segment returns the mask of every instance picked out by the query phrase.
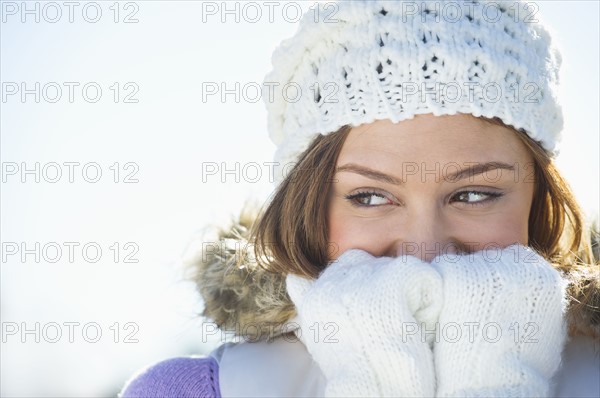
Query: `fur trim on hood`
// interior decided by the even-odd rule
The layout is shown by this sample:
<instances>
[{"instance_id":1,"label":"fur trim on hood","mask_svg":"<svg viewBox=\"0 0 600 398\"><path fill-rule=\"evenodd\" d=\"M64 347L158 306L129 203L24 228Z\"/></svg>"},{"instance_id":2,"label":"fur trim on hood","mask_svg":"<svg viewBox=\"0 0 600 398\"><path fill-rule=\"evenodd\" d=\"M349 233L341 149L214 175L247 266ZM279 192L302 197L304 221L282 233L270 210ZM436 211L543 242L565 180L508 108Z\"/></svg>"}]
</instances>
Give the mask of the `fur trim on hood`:
<instances>
[{"instance_id":1,"label":"fur trim on hood","mask_svg":"<svg viewBox=\"0 0 600 398\"><path fill-rule=\"evenodd\" d=\"M256 265L251 244L247 241L250 228L257 216L258 209L246 206L236 221L232 219L232 225L228 228L220 229L212 241L203 243L203 249L195 259L188 263L191 271L191 277L203 299L205 307L201 315L216 323L221 330L231 332L247 341L271 340L277 336L293 330L291 319L296 315L295 307L286 292L285 275L270 272ZM569 303L567 314L570 335L586 335L600 341L600 264L598 260L598 246L600 235L597 226L592 226L590 233L595 260L595 266L571 268L566 276L570 282L568 291Z\"/></svg>"}]
</instances>

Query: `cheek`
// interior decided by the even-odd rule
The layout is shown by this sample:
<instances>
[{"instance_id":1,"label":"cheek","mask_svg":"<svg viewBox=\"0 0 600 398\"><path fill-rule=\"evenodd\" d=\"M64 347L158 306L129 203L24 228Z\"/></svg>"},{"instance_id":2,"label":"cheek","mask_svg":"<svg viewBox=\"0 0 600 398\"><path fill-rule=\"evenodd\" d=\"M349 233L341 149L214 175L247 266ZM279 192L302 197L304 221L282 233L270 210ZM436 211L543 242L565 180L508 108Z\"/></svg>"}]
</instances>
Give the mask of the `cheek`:
<instances>
[{"instance_id":1,"label":"cheek","mask_svg":"<svg viewBox=\"0 0 600 398\"><path fill-rule=\"evenodd\" d=\"M382 238L382 229L378 224L359 217L343 214L332 209L329 215L328 225L329 233L329 246L330 248L328 256L330 261L334 260L346 251L350 249L362 249L374 255L378 255L384 242Z\"/></svg>"},{"instance_id":2,"label":"cheek","mask_svg":"<svg viewBox=\"0 0 600 398\"><path fill-rule=\"evenodd\" d=\"M505 247L515 243L526 245L528 244L528 225L526 215L524 223L520 218L511 218L503 216L496 219L487 219L485 223L474 223L468 227L458 240L466 244L466 246L478 250L495 247Z\"/></svg>"},{"instance_id":3,"label":"cheek","mask_svg":"<svg viewBox=\"0 0 600 398\"><path fill-rule=\"evenodd\" d=\"M517 243L524 245L528 245L528 240L529 233L528 224L530 209L530 202L525 198L513 205L507 207L496 213L487 215L481 219L472 219L465 222L464 220L455 220L454 236L457 240L472 244L479 248L496 246L505 247L512 244Z\"/></svg>"}]
</instances>

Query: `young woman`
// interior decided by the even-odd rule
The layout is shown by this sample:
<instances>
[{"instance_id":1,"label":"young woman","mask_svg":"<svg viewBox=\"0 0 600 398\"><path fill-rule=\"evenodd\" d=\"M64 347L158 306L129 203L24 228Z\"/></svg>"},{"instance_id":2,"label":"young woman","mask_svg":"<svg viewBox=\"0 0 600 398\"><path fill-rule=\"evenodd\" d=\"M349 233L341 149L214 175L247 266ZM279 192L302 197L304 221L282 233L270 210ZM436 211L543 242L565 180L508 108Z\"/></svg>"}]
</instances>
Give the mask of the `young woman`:
<instances>
[{"instance_id":1,"label":"young woman","mask_svg":"<svg viewBox=\"0 0 600 398\"><path fill-rule=\"evenodd\" d=\"M294 86L300 94L291 99L284 89L267 101L270 134L277 147L277 189L263 212L242 214L240 224L221 232L221 251L205 253L195 265L197 282L205 302L205 314L224 330L233 330L246 342L224 344L205 358L175 358L147 368L128 383L120 396L599 396L600 279L582 211L554 164L563 118L555 93L561 59L543 25L527 21L522 2L412 2L353 1L336 3L335 21L314 21L314 12L304 17L296 36L283 42L273 56L273 71L265 78L266 88Z\"/></svg>"}]
</instances>

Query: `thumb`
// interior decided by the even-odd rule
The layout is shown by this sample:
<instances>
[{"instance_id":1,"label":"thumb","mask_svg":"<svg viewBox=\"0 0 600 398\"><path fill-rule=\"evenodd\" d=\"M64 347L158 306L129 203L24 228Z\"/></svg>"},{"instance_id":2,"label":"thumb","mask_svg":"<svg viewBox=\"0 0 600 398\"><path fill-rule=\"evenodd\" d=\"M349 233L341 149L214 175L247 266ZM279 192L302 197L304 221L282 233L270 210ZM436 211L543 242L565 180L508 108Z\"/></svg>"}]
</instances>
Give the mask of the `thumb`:
<instances>
[{"instance_id":1,"label":"thumb","mask_svg":"<svg viewBox=\"0 0 600 398\"><path fill-rule=\"evenodd\" d=\"M430 330L437 321L443 306L444 298L444 285L441 273L439 272L437 268L427 263L418 260L405 270L405 293L413 315L417 321L425 323Z\"/></svg>"}]
</instances>

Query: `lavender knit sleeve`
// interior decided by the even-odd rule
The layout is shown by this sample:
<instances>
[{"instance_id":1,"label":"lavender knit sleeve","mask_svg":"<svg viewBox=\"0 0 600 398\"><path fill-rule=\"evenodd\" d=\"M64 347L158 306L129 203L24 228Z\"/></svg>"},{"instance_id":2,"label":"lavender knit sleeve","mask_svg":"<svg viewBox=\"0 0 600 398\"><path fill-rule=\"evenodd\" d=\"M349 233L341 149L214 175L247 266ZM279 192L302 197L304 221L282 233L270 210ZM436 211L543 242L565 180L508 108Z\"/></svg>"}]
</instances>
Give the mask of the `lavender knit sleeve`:
<instances>
[{"instance_id":1,"label":"lavender knit sleeve","mask_svg":"<svg viewBox=\"0 0 600 398\"><path fill-rule=\"evenodd\" d=\"M168 359L150 367L139 374L125 386L119 395L120 398L151 397L174 398L184 397L221 398L218 376L218 362L211 356L203 358L190 358L184 357Z\"/></svg>"}]
</instances>

